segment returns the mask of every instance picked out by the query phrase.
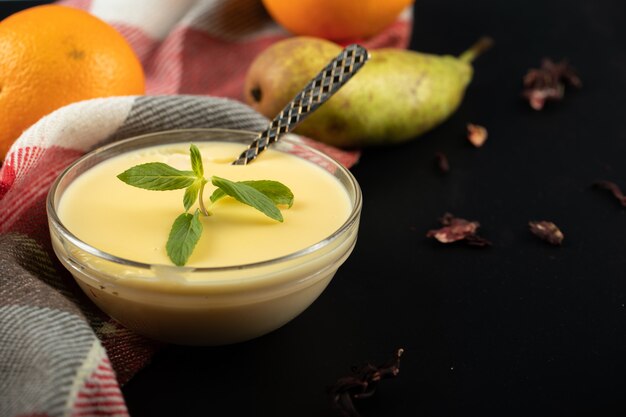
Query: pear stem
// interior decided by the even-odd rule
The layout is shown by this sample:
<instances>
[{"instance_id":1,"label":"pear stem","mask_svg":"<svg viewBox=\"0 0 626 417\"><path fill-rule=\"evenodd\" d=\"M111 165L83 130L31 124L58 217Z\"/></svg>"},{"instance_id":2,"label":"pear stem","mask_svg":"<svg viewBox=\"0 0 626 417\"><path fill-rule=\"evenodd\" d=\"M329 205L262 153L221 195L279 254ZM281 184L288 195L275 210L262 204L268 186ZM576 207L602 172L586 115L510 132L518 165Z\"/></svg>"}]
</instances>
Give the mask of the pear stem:
<instances>
[{"instance_id":1,"label":"pear stem","mask_svg":"<svg viewBox=\"0 0 626 417\"><path fill-rule=\"evenodd\" d=\"M486 36L482 37L467 50L460 55L459 58L460 60L465 62L470 63L476 58L487 50L491 48L494 42L492 38Z\"/></svg>"}]
</instances>

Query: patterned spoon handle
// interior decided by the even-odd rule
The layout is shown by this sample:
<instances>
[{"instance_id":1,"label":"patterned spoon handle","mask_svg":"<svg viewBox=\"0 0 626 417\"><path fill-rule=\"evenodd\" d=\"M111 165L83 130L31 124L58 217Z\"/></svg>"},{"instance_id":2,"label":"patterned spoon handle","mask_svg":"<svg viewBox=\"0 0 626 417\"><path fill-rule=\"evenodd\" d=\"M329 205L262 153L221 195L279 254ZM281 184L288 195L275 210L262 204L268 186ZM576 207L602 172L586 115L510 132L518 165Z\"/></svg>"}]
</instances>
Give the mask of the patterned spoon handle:
<instances>
[{"instance_id":1,"label":"patterned spoon handle","mask_svg":"<svg viewBox=\"0 0 626 417\"><path fill-rule=\"evenodd\" d=\"M245 165L253 160L270 145L278 140L284 134L289 132L335 93L363 66L370 56L368 51L361 46L354 44L348 46L317 75L309 83L270 123L268 127L264 130L232 164L237 165Z\"/></svg>"}]
</instances>

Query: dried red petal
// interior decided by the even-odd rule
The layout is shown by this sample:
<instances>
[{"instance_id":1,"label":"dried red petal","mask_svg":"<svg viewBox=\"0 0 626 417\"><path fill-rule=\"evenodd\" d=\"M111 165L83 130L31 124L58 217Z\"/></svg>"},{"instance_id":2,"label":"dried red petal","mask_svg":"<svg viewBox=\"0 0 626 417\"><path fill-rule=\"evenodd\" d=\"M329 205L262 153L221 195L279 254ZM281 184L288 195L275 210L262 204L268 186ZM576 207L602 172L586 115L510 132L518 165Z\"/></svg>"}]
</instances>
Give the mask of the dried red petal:
<instances>
[{"instance_id":1,"label":"dried red petal","mask_svg":"<svg viewBox=\"0 0 626 417\"><path fill-rule=\"evenodd\" d=\"M566 83L574 87L578 88L582 87L582 82L574 70L567 61L563 61L556 63L549 59L543 59L541 68L537 69L530 69L523 78L524 89L521 95L528 100L531 107L536 110L541 110L547 101L557 101L563 98Z\"/></svg>"},{"instance_id":2,"label":"dried red petal","mask_svg":"<svg viewBox=\"0 0 626 417\"><path fill-rule=\"evenodd\" d=\"M467 137L474 147L481 147L487 139L488 135L487 129L480 125L468 123L467 126Z\"/></svg>"},{"instance_id":3,"label":"dried red petal","mask_svg":"<svg viewBox=\"0 0 626 417\"><path fill-rule=\"evenodd\" d=\"M463 240L466 240L468 244L476 246L487 246L491 244L489 241L477 235L477 231L480 226L478 222L455 217L451 213L446 213L440 220L440 221L444 227L437 229L429 230L426 235L426 237L432 237L442 243L450 243Z\"/></svg>"},{"instance_id":4,"label":"dried red petal","mask_svg":"<svg viewBox=\"0 0 626 417\"><path fill-rule=\"evenodd\" d=\"M529 224L530 232L541 239L553 245L557 246L561 245L564 238L564 236L560 229L552 222L543 220L541 221L530 221Z\"/></svg>"},{"instance_id":5,"label":"dried red petal","mask_svg":"<svg viewBox=\"0 0 626 417\"><path fill-rule=\"evenodd\" d=\"M399 348L388 362L378 366L368 363L360 367L353 370L352 375L346 376L338 379L334 385L328 389L334 409L343 417L361 417L354 405L353 400L357 400L371 397L375 392L378 384L381 380L394 377L399 374L400 359L405 349Z\"/></svg>"}]
</instances>

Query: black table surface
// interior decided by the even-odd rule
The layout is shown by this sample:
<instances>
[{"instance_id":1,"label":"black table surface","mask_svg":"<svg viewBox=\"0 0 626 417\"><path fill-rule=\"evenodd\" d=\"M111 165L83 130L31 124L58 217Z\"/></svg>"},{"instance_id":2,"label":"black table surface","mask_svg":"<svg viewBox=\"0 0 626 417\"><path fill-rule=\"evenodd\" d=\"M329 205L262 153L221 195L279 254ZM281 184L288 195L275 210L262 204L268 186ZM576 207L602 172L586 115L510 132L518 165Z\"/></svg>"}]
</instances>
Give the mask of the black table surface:
<instances>
[{"instance_id":1,"label":"black table surface","mask_svg":"<svg viewBox=\"0 0 626 417\"><path fill-rule=\"evenodd\" d=\"M483 34L495 38L495 46L475 62L475 76L457 113L436 129L401 146L366 149L353 171L363 190L364 202L357 248L318 300L299 317L272 333L248 342L222 347L165 346L122 390L132 416L333 416L326 388L362 362L384 363L399 346L405 349L399 377L382 382L374 396L356 404L363 416L594 416L625 415L626 403L626 210L607 193L590 187L597 179L613 180L626 189L626 4L622 1L508 1L486 0L480 2L417 0L411 48L422 52L458 54ZM544 58L568 59L582 77L583 89L567 89L564 100L535 112L520 97L522 76ZM481 223L481 233L494 243L488 248L440 244L425 237L426 231L438 226L438 218L446 211ZM566 235L562 247L552 247L528 233L528 220L553 220ZM483 148L473 148L464 137L468 122L486 125L490 136ZM446 175L437 172L435 152L446 153L452 170Z\"/></svg>"},{"instance_id":2,"label":"black table surface","mask_svg":"<svg viewBox=\"0 0 626 417\"><path fill-rule=\"evenodd\" d=\"M458 111L440 127L402 146L365 150L353 172L363 189L364 201L358 245L320 298L303 314L275 332L252 341L224 347L166 347L122 389L132 416L206 415L333 416L325 389L357 364L385 362L399 346L405 349L399 377L382 382L374 397L356 404L363 416L525 416L624 415L626 407L626 212L608 193L590 187L598 179L611 179L626 188L626 3L619 1L483 1L479 2L419 0L416 5L411 49L425 52L458 54L483 34L495 38L495 46L475 62L475 76ZM569 60L582 77L583 89L566 91L563 102L551 103L538 113L520 98L522 76L545 57ZM481 233L494 243L487 250L457 245L446 246L424 237L427 230L438 226L438 218L446 212L481 222ZM553 220L566 236L562 247L552 247L528 233L528 220ZM472 148L464 136L468 121L488 127L489 139L481 149ZM434 162L436 151L447 154L452 171L441 176Z\"/></svg>"}]
</instances>

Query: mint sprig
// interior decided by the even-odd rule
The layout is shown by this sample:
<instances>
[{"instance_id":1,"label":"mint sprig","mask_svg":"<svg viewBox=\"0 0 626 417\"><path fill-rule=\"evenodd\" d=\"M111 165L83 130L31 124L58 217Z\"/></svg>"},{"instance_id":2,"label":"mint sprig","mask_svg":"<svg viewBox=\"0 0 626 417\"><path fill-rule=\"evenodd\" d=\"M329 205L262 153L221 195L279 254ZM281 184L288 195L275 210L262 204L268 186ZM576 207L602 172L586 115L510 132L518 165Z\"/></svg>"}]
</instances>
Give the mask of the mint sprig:
<instances>
[{"instance_id":1,"label":"mint sprig","mask_svg":"<svg viewBox=\"0 0 626 417\"><path fill-rule=\"evenodd\" d=\"M161 162L147 163L135 166L116 176L122 181L129 185L144 189L158 191L185 189L183 199L184 213L177 217L172 226L166 245L167 255L175 265L182 266L186 264L202 234L203 228L199 217L201 213L206 216L212 215L203 202L203 195L204 187L209 182L216 187L209 199L212 204L225 197L229 196L260 211L267 216L279 222L283 222L283 217L277 205L293 206L294 195L288 187L277 181L265 180L240 181L236 182L212 175L209 180L204 177L204 171L200 150L192 143L190 149L191 171L182 171ZM197 202L199 207L193 215L187 212Z\"/></svg>"}]
</instances>

